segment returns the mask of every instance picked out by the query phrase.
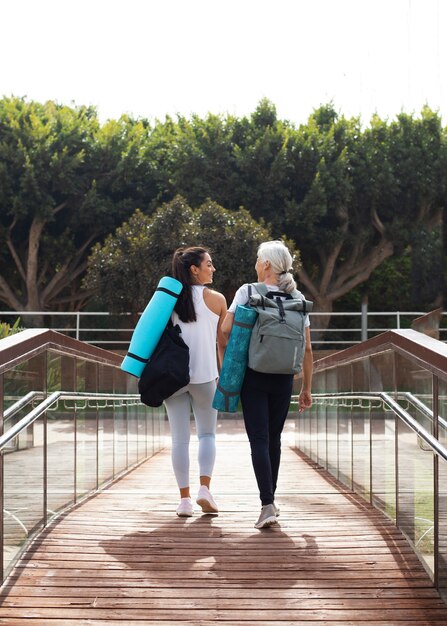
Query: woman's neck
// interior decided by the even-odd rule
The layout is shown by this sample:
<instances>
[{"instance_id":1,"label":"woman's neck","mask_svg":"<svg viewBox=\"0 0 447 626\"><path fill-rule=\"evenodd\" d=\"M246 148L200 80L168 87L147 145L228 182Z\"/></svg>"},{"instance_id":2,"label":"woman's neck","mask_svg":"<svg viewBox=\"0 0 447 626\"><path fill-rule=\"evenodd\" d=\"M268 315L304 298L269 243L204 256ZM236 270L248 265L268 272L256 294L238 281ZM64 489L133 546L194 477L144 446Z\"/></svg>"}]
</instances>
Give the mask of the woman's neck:
<instances>
[{"instance_id":1,"label":"woman's neck","mask_svg":"<svg viewBox=\"0 0 447 626\"><path fill-rule=\"evenodd\" d=\"M278 279L277 275L273 272L267 270L265 273L263 282L266 284L271 285L277 285L278 283Z\"/></svg>"}]
</instances>

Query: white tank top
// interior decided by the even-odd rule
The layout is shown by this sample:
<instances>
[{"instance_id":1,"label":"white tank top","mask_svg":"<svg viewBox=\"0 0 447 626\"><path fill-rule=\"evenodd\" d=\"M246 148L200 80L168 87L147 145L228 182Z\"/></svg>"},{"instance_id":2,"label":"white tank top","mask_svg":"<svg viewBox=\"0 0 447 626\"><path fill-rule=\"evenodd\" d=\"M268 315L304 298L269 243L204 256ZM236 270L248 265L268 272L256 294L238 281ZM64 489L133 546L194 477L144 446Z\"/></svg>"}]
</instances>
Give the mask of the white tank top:
<instances>
[{"instance_id":1,"label":"white tank top","mask_svg":"<svg viewBox=\"0 0 447 626\"><path fill-rule=\"evenodd\" d=\"M193 322L186 323L181 321L175 311L172 313L172 320L174 324L179 324L182 332L182 338L188 346L190 350L190 382L194 384L209 382L217 378L218 374L216 345L219 316L208 308L204 301L203 294L205 287L201 285L192 285L192 291L193 301L197 319Z\"/></svg>"}]
</instances>

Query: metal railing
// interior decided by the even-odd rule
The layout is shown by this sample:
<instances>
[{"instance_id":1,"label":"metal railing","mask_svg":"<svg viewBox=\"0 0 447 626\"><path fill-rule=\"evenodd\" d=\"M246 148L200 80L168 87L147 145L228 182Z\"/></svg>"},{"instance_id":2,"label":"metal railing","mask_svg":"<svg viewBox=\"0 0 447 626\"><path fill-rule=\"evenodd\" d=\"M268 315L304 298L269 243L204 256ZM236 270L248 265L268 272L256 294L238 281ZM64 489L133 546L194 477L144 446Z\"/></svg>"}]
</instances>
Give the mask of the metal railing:
<instances>
[{"instance_id":1,"label":"metal railing","mask_svg":"<svg viewBox=\"0 0 447 626\"><path fill-rule=\"evenodd\" d=\"M137 388L137 379L120 370L121 357L51 331L25 331L0 342L0 490L1 558L0 577L3 581L31 540L57 516L164 448L164 431L165 413L163 407L153 409L141 404Z\"/></svg>"},{"instance_id":2,"label":"metal railing","mask_svg":"<svg viewBox=\"0 0 447 626\"><path fill-rule=\"evenodd\" d=\"M313 383L313 406L296 420L296 446L318 465L327 470L336 480L359 495L390 518L402 532L423 564L442 596L447 599L447 452L447 349L444 343L411 330L391 331L316 362Z\"/></svg>"},{"instance_id":3,"label":"metal railing","mask_svg":"<svg viewBox=\"0 0 447 626\"><path fill-rule=\"evenodd\" d=\"M114 314L107 312L63 312L39 311L35 312L21 311L0 311L0 320L11 323L19 317L25 326L27 319L39 316L46 327L91 344L114 349L126 350L130 342L134 327L131 313ZM312 342L315 349L322 349L328 347L338 349L357 344L371 337L390 329L410 328L412 321L425 314L425 312L404 311L374 312L364 309L360 311L330 313L331 321L329 328L319 328L319 318L328 316L327 312L315 312L311 313ZM447 311L442 318L445 325L440 328L441 339L447 342ZM103 326L99 325L102 320Z\"/></svg>"}]
</instances>

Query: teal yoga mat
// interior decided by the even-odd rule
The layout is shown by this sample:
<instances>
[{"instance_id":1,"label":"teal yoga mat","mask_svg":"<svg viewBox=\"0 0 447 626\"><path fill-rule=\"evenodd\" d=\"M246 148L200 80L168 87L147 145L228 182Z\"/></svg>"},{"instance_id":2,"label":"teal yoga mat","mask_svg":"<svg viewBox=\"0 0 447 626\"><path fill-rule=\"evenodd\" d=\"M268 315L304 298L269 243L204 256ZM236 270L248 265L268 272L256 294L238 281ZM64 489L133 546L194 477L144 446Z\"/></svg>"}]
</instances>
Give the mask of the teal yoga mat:
<instances>
[{"instance_id":1,"label":"teal yoga mat","mask_svg":"<svg viewBox=\"0 0 447 626\"><path fill-rule=\"evenodd\" d=\"M142 314L133 332L128 352L121 365L121 369L139 378L145 366L155 349L167 324L183 286L181 282L171 277L165 276L160 281L153 295Z\"/></svg>"},{"instance_id":2,"label":"teal yoga mat","mask_svg":"<svg viewBox=\"0 0 447 626\"><path fill-rule=\"evenodd\" d=\"M238 305L235 312L233 324L228 343L225 353L217 387L213 401L213 408L226 412L236 412L239 400L239 396L246 370L248 358L248 351L252 330L258 314L254 308Z\"/></svg>"}]
</instances>

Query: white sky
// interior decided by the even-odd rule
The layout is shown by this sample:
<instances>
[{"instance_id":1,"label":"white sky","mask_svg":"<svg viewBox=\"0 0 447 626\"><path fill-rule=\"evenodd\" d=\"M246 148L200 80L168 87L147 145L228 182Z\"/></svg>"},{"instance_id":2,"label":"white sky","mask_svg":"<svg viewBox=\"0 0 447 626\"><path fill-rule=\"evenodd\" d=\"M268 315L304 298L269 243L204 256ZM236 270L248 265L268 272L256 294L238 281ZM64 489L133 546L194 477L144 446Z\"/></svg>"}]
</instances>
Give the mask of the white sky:
<instances>
[{"instance_id":1,"label":"white sky","mask_svg":"<svg viewBox=\"0 0 447 626\"><path fill-rule=\"evenodd\" d=\"M49 99L68 104L96 105L102 121L127 113L152 119L179 114L231 113L240 116L252 113L261 98L267 97L276 105L279 117L298 124L306 121L313 109L330 101L346 116L360 115L365 124L375 111L383 117L393 117L402 110L418 114L425 103L439 111L447 124L447 0L0 0L0 96L16 95L43 102Z\"/></svg>"}]
</instances>

